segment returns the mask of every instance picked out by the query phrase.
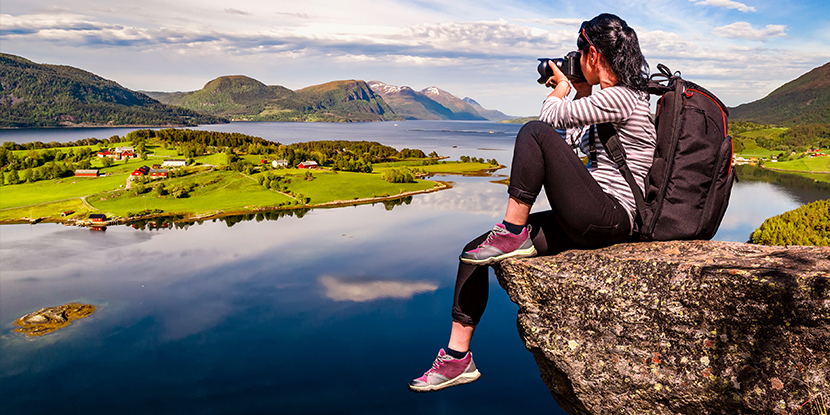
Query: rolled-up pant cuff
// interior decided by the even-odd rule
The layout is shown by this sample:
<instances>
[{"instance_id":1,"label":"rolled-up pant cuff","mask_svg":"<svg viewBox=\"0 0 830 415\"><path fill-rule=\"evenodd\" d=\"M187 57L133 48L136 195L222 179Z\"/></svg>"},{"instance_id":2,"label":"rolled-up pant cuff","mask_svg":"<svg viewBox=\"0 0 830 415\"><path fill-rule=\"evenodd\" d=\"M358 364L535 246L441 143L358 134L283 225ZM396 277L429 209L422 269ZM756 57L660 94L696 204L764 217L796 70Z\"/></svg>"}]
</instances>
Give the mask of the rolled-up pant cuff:
<instances>
[{"instance_id":1,"label":"rolled-up pant cuff","mask_svg":"<svg viewBox=\"0 0 830 415\"><path fill-rule=\"evenodd\" d=\"M525 203L530 205L534 204L538 196L538 193L532 193L509 185L508 190L509 195Z\"/></svg>"},{"instance_id":2,"label":"rolled-up pant cuff","mask_svg":"<svg viewBox=\"0 0 830 415\"><path fill-rule=\"evenodd\" d=\"M465 314L459 312L453 309L452 314L453 320L465 325L473 326L477 326L479 322L478 320L475 320L471 317Z\"/></svg>"}]
</instances>

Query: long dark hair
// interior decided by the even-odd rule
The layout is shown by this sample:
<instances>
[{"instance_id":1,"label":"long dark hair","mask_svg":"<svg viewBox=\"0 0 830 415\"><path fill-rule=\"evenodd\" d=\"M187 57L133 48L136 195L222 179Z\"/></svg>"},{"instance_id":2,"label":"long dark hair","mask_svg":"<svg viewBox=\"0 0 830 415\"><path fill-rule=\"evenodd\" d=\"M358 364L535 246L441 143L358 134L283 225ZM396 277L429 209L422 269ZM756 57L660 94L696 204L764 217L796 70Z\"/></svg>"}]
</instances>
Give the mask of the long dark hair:
<instances>
[{"instance_id":1,"label":"long dark hair","mask_svg":"<svg viewBox=\"0 0 830 415\"><path fill-rule=\"evenodd\" d=\"M636 33L625 21L613 14L601 14L589 21L583 22L577 40L577 47L580 51L584 51L593 45L609 65L618 78L617 84L647 94L649 72L648 65L641 51Z\"/></svg>"}]
</instances>

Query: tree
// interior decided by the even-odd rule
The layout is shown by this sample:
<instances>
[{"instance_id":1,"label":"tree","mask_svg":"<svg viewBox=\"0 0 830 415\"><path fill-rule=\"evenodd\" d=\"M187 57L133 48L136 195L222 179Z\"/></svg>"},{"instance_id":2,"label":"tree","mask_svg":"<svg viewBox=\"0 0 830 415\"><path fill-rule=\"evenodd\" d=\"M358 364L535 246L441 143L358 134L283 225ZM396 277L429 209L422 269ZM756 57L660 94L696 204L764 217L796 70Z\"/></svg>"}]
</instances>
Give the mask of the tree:
<instances>
[{"instance_id":1,"label":"tree","mask_svg":"<svg viewBox=\"0 0 830 415\"><path fill-rule=\"evenodd\" d=\"M21 180L25 182L33 182L34 180L34 174L32 168L28 168L24 170Z\"/></svg>"},{"instance_id":2,"label":"tree","mask_svg":"<svg viewBox=\"0 0 830 415\"><path fill-rule=\"evenodd\" d=\"M8 181L10 185L18 184L20 181L19 175L17 170L11 170L9 174Z\"/></svg>"},{"instance_id":3,"label":"tree","mask_svg":"<svg viewBox=\"0 0 830 415\"><path fill-rule=\"evenodd\" d=\"M101 160L104 168L112 166L114 163L113 159L109 157L105 157Z\"/></svg>"}]
</instances>

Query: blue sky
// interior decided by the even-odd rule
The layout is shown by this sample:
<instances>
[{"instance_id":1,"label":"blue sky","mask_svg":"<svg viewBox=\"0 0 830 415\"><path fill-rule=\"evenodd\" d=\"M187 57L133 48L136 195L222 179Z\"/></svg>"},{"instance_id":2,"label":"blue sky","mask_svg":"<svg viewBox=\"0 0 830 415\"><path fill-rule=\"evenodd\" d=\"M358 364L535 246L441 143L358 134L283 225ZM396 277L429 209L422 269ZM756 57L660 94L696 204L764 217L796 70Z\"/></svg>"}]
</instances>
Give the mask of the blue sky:
<instances>
[{"instance_id":1,"label":"blue sky","mask_svg":"<svg viewBox=\"0 0 830 415\"><path fill-rule=\"evenodd\" d=\"M197 90L210 80L223 75L247 75L265 83L295 89L339 79L375 80L419 90L434 85L461 97L470 96L486 107L514 115L536 115L547 90L536 83L536 57L559 57L574 49L579 23L604 12L617 14L636 30L652 72L660 62L710 89L730 107L759 99L786 82L830 61L830 4L825 0L780 1L762 0L561 1L511 0L409 0L374 1L360 0L233 0L71 0L4 0L0 5L0 50L38 62L79 67L136 90L181 91Z\"/></svg>"}]
</instances>

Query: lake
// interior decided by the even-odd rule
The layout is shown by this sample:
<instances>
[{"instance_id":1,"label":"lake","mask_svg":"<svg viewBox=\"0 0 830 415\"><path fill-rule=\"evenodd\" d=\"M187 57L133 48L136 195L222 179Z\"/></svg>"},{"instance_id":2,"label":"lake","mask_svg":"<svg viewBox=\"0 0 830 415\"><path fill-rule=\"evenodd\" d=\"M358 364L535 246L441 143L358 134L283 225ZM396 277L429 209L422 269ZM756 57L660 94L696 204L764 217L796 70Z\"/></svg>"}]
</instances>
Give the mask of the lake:
<instances>
[{"instance_id":1,"label":"lake","mask_svg":"<svg viewBox=\"0 0 830 415\"><path fill-rule=\"evenodd\" d=\"M483 378L473 384L430 394L412 394L405 384L428 369L439 348L446 347L457 258L464 244L503 218L507 187L491 182L499 177L445 176L454 183L453 189L411 197L402 203L315 210L276 218L253 215L159 229L118 226L103 232L52 224L1 226L0 235L0 410L3 414L78 413L298 413L319 414L562 413L542 381L532 355L524 349L516 329L516 308L492 276L490 302L471 346ZM376 141L398 148L417 148L456 159L462 155L491 158L508 165L518 125L488 123L407 121L394 123L342 124L241 123L198 127L211 130L241 132L284 143L335 139ZM743 241L764 219L817 199L830 198L828 191L744 179L737 183L717 240ZM13 332L12 321L26 313L72 301L97 305L94 315L49 335L32 339ZM107 138L133 129L3 130L2 141L72 141L88 137ZM533 210L548 208L542 197ZM507 176L505 168L494 175Z\"/></svg>"}]
</instances>

